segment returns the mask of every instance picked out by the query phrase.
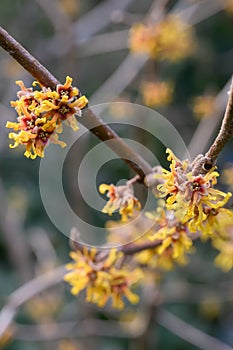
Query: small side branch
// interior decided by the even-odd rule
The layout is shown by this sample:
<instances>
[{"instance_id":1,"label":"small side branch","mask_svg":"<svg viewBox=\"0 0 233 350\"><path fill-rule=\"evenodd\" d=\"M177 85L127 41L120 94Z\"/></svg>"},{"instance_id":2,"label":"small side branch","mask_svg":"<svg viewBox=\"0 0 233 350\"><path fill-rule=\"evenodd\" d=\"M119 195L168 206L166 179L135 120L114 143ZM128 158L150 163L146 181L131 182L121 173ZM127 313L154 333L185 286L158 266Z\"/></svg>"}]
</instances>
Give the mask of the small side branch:
<instances>
[{"instance_id":1,"label":"small side branch","mask_svg":"<svg viewBox=\"0 0 233 350\"><path fill-rule=\"evenodd\" d=\"M138 154L132 149L107 125L103 121L100 117L96 116L94 112L88 107L83 113L83 117L78 120L102 141L115 140L109 144L111 148L119 157L125 161L130 168L140 176L139 182L143 182L144 177L152 171L151 166ZM0 45L26 70L38 81L44 86L52 88L54 90L59 82L54 76L19 43L6 31L0 26Z\"/></svg>"},{"instance_id":2,"label":"small side branch","mask_svg":"<svg viewBox=\"0 0 233 350\"><path fill-rule=\"evenodd\" d=\"M126 255L132 255L140 252L144 250L151 249L153 249L161 245L163 241L161 240L154 240L156 241L152 241L144 242L140 244L128 244L124 246L123 246L119 249Z\"/></svg>"},{"instance_id":3,"label":"small side branch","mask_svg":"<svg viewBox=\"0 0 233 350\"><path fill-rule=\"evenodd\" d=\"M216 138L214 142L207 153L206 152L206 157L211 159L213 163L214 162L215 162L219 154L222 150L228 141L232 138L233 134L233 79L231 85L229 92L229 97L226 109L221 127L219 133Z\"/></svg>"},{"instance_id":4,"label":"small side branch","mask_svg":"<svg viewBox=\"0 0 233 350\"><path fill-rule=\"evenodd\" d=\"M193 170L193 174L196 175L200 173L207 172L213 167L220 153L223 149L227 143L233 136L233 81L232 81L229 92L229 96L225 112L220 130L216 138L207 153L203 156L199 156L194 160L193 165L194 163Z\"/></svg>"}]
</instances>

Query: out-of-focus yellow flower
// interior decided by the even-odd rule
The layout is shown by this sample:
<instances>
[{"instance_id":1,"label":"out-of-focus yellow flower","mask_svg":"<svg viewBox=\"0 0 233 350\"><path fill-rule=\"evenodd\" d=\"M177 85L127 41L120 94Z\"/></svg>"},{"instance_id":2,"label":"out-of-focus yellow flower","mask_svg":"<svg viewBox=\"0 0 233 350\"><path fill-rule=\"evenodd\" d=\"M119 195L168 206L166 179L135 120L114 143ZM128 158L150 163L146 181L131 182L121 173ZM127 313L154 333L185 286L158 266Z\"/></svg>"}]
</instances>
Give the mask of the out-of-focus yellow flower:
<instances>
[{"instance_id":1,"label":"out-of-focus yellow flower","mask_svg":"<svg viewBox=\"0 0 233 350\"><path fill-rule=\"evenodd\" d=\"M59 342L58 346L58 350L84 350L84 346L79 342L71 340L65 339L67 340L63 340Z\"/></svg>"},{"instance_id":2,"label":"out-of-focus yellow flower","mask_svg":"<svg viewBox=\"0 0 233 350\"><path fill-rule=\"evenodd\" d=\"M112 301L112 306L118 309L122 309L124 305L123 297L127 298L133 305L139 301L139 297L131 291L131 286L139 281L143 276L141 269L137 268L132 270L126 267L116 268L116 263L121 258L122 254L115 249L111 249L110 251L98 251L94 248L88 250L85 246L82 251L71 252L71 256L74 262L67 265L67 269L72 270L65 275L64 280L70 283L72 287L70 292L75 295L79 294L81 290L86 289L86 301L94 303L101 307L105 305L110 298Z\"/></svg>"},{"instance_id":3,"label":"out-of-focus yellow flower","mask_svg":"<svg viewBox=\"0 0 233 350\"><path fill-rule=\"evenodd\" d=\"M76 131L78 128L77 122L74 114L81 115L81 110L87 105L88 101L85 96L80 96L80 92L76 87L72 87L72 78L67 77L64 85L58 84L55 92L54 90L42 86L40 91L25 87L22 81L15 82L20 86L21 90L17 94L18 100L10 102L11 104L16 110L19 116L17 119L18 123L12 122L7 122L6 127L11 128L15 131L9 134L9 138L14 140L14 144L9 147L14 148L20 145L25 145L26 149L24 155L29 158L35 159L37 156L44 157L44 149L49 142L58 144L62 147L67 145L63 142L58 140L58 134L62 132L62 122L64 121ZM34 86L39 83L35 82Z\"/></svg>"},{"instance_id":4,"label":"out-of-focus yellow flower","mask_svg":"<svg viewBox=\"0 0 233 350\"><path fill-rule=\"evenodd\" d=\"M200 311L203 316L210 320L212 320L216 319L219 315L221 311L221 303L218 296L215 294L211 294L211 293L204 298L206 299L203 299L199 306Z\"/></svg>"},{"instance_id":5,"label":"out-of-focus yellow flower","mask_svg":"<svg viewBox=\"0 0 233 350\"><path fill-rule=\"evenodd\" d=\"M143 99L144 104L150 107L156 107L164 105L168 105L172 100L173 90L174 92L174 87L172 83L170 82L157 81L153 82L143 82L141 86L141 91Z\"/></svg>"},{"instance_id":6,"label":"out-of-focus yellow flower","mask_svg":"<svg viewBox=\"0 0 233 350\"><path fill-rule=\"evenodd\" d=\"M149 55L150 57L154 58L158 55L156 43L156 27L151 25L145 25L141 23L138 23L133 25L130 31L129 44L130 50L134 53L141 53Z\"/></svg>"},{"instance_id":7,"label":"out-of-focus yellow flower","mask_svg":"<svg viewBox=\"0 0 233 350\"><path fill-rule=\"evenodd\" d=\"M227 0L226 2L225 9L228 13L232 15L233 13L233 0Z\"/></svg>"},{"instance_id":8,"label":"out-of-focus yellow flower","mask_svg":"<svg viewBox=\"0 0 233 350\"><path fill-rule=\"evenodd\" d=\"M130 32L129 43L130 50L134 53L141 53L146 54L153 58L161 60L178 61L190 55L194 49L194 38L192 28L178 18L177 16L171 15L162 20L155 25L149 24L148 25L140 23L133 25Z\"/></svg>"},{"instance_id":9,"label":"out-of-focus yellow flower","mask_svg":"<svg viewBox=\"0 0 233 350\"><path fill-rule=\"evenodd\" d=\"M8 327L7 329L0 338L0 349L5 349L5 348L10 342L13 337L14 332L13 327Z\"/></svg>"},{"instance_id":10,"label":"out-of-focus yellow flower","mask_svg":"<svg viewBox=\"0 0 233 350\"><path fill-rule=\"evenodd\" d=\"M39 323L43 321L44 322L48 322L52 320L54 316L58 313L62 304L61 296L58 294L54 292L46 292L48 293L44 293L40 296L37 296L32 299L27 303L26 308L27 311L32 319Z\"/></svg>"},{"instance_id":11,"label":"out-of-focus yellow flower","mask_svg":"<svg viewBox=\"0 0 233 350\"><path fill-rule=\"evenodd\" d=\"M202 224L207 218L207 214L209 209L217 210L225 205L231 196L231 193L225 193L219 190L212 188L216 185L219 174L216 172L214 166L206 175L192 175L192 165L187 160L181 161L173 154L171 150L166 150L169 154L168 159L171 162L170 167L170 171L164 169L164 184L157 185L162 197L166 197L166 207L170 210L174 210L176 216L179 221L183 223L187 223L191 233L202 229Z\"/></svg>"},{"instance_id":12,"label":"out-of-focus yellow flower","mask_svg":"<svg viewBox=\"0 0 233 350\"><path fill-rule=\"evenodd\" d=\"M232 166L228 168L223 170L223 182L227 185L229 186L230 190L232 190L233 192L233 165L230 165Z\"/></svg>"},{"instance_id":13,"label":"out-of-focus yellow flower","mask_svg":"<svg viewBox=\"0 0 233 350\"><path fill-rule=\"evenodd\" d=\"M131 217L135 214L135 210L140 210L141 205L138 199L134 196L134 192L132 184L128 184L121 186L114 186L113 184L109 185L105 184L100 184L99 189L100 193L103 194L107 192L107 196L109 200L102 210L103 213L106 213L111 216L115 211L119 210L119 214L121 215L121 221L127 221L129 217Z\"/></svg>"},{"instance_id":14,"label":"out-of-focus yellow flower","mask_svg":"<svg viewBox=\"0 0 233 350\"><path fill-rule=\"evenodd\" d=\"M200 224L199 228L201 231L201 238L205 240L209 238L214 239L217 237L221 236L222 237L226 237L226 228L230 225L232 225L233 219L233 214L231 210L224 208L213 209L209 208L205 208L204 210L206 215L206 219Z\"/></svg>"},{"instance_id":15,"label":"out-of-focus yellow flower","mask_svg":"<svg viewBox=\"0 0 233 350\"><path fill-rule=\"evenodd\" d=\"M78 0L59 0L59 6L61 10L62 11L66 14L72 18L74 18L79 14L80 10L80 1Z\"/></svg>"},{"instance_id":16,"label":"out-of-focus yellow flower","mask_svg":"<svg viewBox=\"0 0 233 350\"><path fill-rule=\"evenodd\" d=\"M214 115L216 108L215 101L216 97L214 96L209 95L205 95L203 96L199 96L194 99L193 104L193 111L195 116L199 119L211 117Z\"/></svg>"},{"instance_id":17,"label":"out-of-focus yellow flower","mask_svg":"<svg viewBox=\"0 0 233 350\"><path fill-rule=\"evenodd\" d=\"M213 246L220 251L220 252L215 259L215 263L217 267L220 267L223 271L227 272L231 270L233 267L233 240L214 239L213 242Z\"/></svg>"},{"instance_id":18,"label":"out-of-focus yellow flower","mask_svg":"<svg viewBox=\"0 0 233 350\"><path fill-rule=\"evenodd\" d=\"M215 260L215 264L226 272L231 270L233 267L233 223L232 216L233 218L233 214L229 209L226 217L226 214L222 216L222 220L219 220L219 225L212 236L212 243L214 247L220 251Z\"/></svg>"}]
</instances>

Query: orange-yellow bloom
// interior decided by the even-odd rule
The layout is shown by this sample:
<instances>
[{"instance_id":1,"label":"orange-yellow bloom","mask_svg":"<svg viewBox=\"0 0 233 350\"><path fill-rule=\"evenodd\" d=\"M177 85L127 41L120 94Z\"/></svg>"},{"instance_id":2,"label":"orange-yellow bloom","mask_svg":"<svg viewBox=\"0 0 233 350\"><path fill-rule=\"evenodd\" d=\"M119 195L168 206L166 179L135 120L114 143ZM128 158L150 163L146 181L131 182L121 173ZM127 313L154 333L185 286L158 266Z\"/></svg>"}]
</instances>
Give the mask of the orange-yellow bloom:
<instances>
[{"instance_id":1,"label":"orange-yellow bloom","mask_svg":"<svg viewBox=\"0 0 233 350\"><path fill-rule=\"evenodd\" d=\"M168 105L171 101L174 88L172 83L160 81L154 81L156 82L150 81L152 82L143 82L141 86L141 91L143 99L143 101L146 106L153 107Z\"/></svg>"},{"instance_id":2,"label":"orange-yellow bloom","mask_svg":"<svg viewBox=\"0 0 233 350\"><path fill-rule=\"evenodd\" d=\"M171 161L170 167L170 171L164 169L164 184L157 185L162 197L166 197L166 207L170 210L174 210L176 218L183 223L188 222L189 229L193 232L202 229L202 224L207 218L207 214L209 209L217 210L225 205L231 196L231 193L225 193L214 188L217 182L218 172L216 172L214 166L206 175L193 175L192 170L192 165L187 160L181 161L176 157L174 155L171 150L166 150L169 153L168 160Z\"/></svg>"},{"instance_id":3,"label":"orange-yellow bloom","mask_svg":"<svg viewBox=\"0 0 233 350\"><path fill-rule=\"evenodd\" d=\"M199 96L194 99L193 104L193 111L195 116L199 119L203 118L212 117L216 109L215 100L216 99L214 96L210 95L206 95L202 96Z\"/></svg>"},{"instance_id":4,"label":"orange-yellow bloom","mask_svg":"<svg viewBox=\"0 0 233 350\"><path fill-rule=\"evenodd\" d=\"M140 210L141 205L138 199L134 195L133 187L130 183L123 186L114 186L112 183L111 185L101 184L99 188L100 193L103 194L107 192L107 196L109 200L102 210L103 213L106 213L111 216L115 211L119 210L119 213L121 216L122 221L127 221L128 218L133 216L136 210Z\"/></svg>"},{"instance_id":5,"label":"orange-yellow bloom","mask_svg":"<svg viewBox=\"0 0 233 350\"><path fill-rule=\"evenodd\" d=\"M16 110L18 114L17 122L7 122L6 127L16 131L9 134L9 138L14 140L14 144L9 147L14 148L21 144L26 146L25 156L33 159L37 157L44 157L44 149L49 142L58 144L62 147L64 147L65 143L58 140L58 134L62 132L62 122L64 121L76 131L78 128L77 122L74 114L81 115L81 110L87 105L88 101L85 96L80 96L80 92L76 87L72 87L72 78L67 77L64 85L58 84L55 91L40 85L40 90L33 90L33 88L26 88L21 80L16 82L20 87L21 90L17 93L18 100L10 102L11 104ZM33 82L34 86L39 83Z\"/></svg>"},{"instance_id":6,"label":"orange-yellow bloom","mask_svg":"<svg viewBox=\"0 0 233 350\"><path fill-rule=\"evenodd\" d=\"M192 29L177 17L172 15L165 18L155 25L138 23L131 28L129 40L129 47L133 53L141 53L146 54L153 58L161 60L178 61L188 56L193 52L194 46L194 41Z\"/></svg>"},{"instance_id":7,"label":"orange-yellow bloom","mask_svg":"<svg viewBox=\"0 0 233 350\"><path fill-rule=\"evenodd\" d=\"M79 294L82 290L86 289L86 301L94 303L101 307L105 305L109 299L112 299L112 306L115 308L122 309L124 305L123 297L127 298L133 305L139 301L139 297L131 291L131 286L139 281L143 277L142 272L139 268L132 270L128 268L120 267L122 268L116 267L116 262L121 258L122 254L115 249L111 249L110 251L98 251L94 247L89 251L85 246L81 251L71 252L71 256L74 262L67 265L67 269L71 271L65 275L64 280L70 283L72 287L70 292L75 295Z\"/></svg>"}]
</instances>

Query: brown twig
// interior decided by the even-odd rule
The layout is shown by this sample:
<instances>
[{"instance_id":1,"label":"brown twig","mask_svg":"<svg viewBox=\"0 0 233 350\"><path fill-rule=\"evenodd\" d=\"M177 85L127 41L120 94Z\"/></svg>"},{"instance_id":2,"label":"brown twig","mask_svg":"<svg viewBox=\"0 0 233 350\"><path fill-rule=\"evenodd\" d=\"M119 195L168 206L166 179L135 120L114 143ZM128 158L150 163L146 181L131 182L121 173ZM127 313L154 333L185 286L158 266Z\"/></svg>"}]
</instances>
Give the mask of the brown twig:
<instances>
[{"instance_id":1,"label":"brown twig","mask_svg":"<svg viewBox=\"0 0 233 350\"><path fill-rule=\"evenodd\" d=\"M229 92L229 96L227 105L220 130L216 138L210 148L204 156L198 157L196 161L194 161L193 174L196 175L202 172L208 172L212 168L216 161L218 156L225 146L228 141L232 138L233 134L233 80Z\"/></svg>"},{"instance_id":2,"label":"brown twig","mask_svg":"<svg viewBox=\"0 0 233 350\"><path fill-rule=\"evenodd\" d=\"M143 182L144 176L152 171L151 166L139 155L135 152L107 125L103 121L100 117L96 116L90 108L88 108L83 112L83 116L78 120L102 141L115 141L108 143L108 146L134 170L140 177L140 182ZM37 60L21 45L0 26L0 45L26 70L37 80L44 86L55 89L59 81Z\"/></svg>"},{"instance_id":3,"label":"brown twig","mask_svg":"<svg viewBox=\"0 0 233 350\"><path fill-rule=\"evenodd\" d=\"M228 141L232 138L233 134L233 79L231 85L229 92L229 97L226 109L222 123L219 133L216 138L214 142L205 156L215 162L219 154L222 150Z\"/></svg>"},{"instance_id":4,"label":"brown twig","mask_svg":"<svg viewBox=\"0 0 233 350\"><path fill-rule=\"evenodd\" d=\"M122 248L118 249L123 252L126 255L132 255L140 252L144 250L151 249L153 249L162 244L163 241L161 240L153 240L155 241L142 242L144 243L137 244L133 244L131 243L120 247Z\"/></svg>"}]
</instances>

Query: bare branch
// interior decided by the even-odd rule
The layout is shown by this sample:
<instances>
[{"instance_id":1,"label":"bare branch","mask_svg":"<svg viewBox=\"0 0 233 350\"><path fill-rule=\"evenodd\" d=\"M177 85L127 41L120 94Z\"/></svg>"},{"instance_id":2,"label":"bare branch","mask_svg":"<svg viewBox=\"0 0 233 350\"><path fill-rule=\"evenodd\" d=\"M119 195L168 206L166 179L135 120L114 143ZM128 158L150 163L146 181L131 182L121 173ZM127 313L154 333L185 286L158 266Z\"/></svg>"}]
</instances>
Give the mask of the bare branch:
<instances>
[{"instance_id":1,"label":"bare branch","mask_svg":"<svg viewBox=\"0 0 233 350\"><path fill-rule=\"evenodd\" d=\"M210 158L214 164L219 154L222 150L228 141L232 138L233 134L233 80L229 91L229 97L226 109L222 123L221 128L214 142L207 153L206 152L206 157Z\"/></svg>"},{"instance_id":2,"label":"bare branch","mask_svg":"<svg viewBox=\"0 0 233 350\"><path fill-rule=\"evenodd\" d=\"M197 174L203 172L203 171L207 172L215 163L218 156L227 143L233 136L233 81L229 91L229 96L228 100L227 105L221 127L219 132L211 147L204 156L199 158L194 164L193 170L193 174Z\"/></svg>"},{"instance_id":3,"label":"bare branch","mask_svg":"<svg viewBox=\"0 0 233 350\"><path fill-rule=\"evenodd\" d=\"M129 147L109 126L104 123L100 117L96 116L90 108L87 108L83 113L83 117L78 120L102 141L112 140L116 141L110 143L111 149L131 167L140 177L140 181L143 181L144 176L152 171L151 166L140 156ZM38 61L0 26L0 45L19 63L35 78L43 85L55 89L59 81Z\"/></svg>"},{"instance_id":4,"label":"bare branch","mask_svg":"<svg viewBox=\"0 0 233 350\"><path fill-rule=\"evenodd\" d=\"M156 319L157 323L164 327L179 337L191 344L203 350L233 350L232 347L222 342L216 338L211 336L196 328L185 322L178 317L169 312L165 310L160 310L156 315Z\"/></svg>"},{"instance_id":5,"label":"bare branch","mask_svg":"<svg viewBox=\"0 0 233 350\"><path fill-rule=\"evenodd\" d=\"M0 338L8 328L13 320L17 312L18 307L22 305L30 299L39 293L49 288L62 281L65 271L65 266L61 266L40 276L33 279L17 289L16 291L12 293L9 297L8 303L3 307L0 313Z\"/></svg>"},{"instance_id":6,"label":"bare branch","mask_svg":"<svg viewBox=\"0 0 233 350\"><path fill-rule=\"evenodd\" d=\"M231 82L231 79L230 79L216 97L215 102L215 115L211 116L207 118L203 118L199 123L189 143L188 149L192 160L196 155L204 152L210 144L211 139L213 138L213 134L219 124L222 117L222 114L226 106L227 100L227 93L229 90Z\"/></svg>"},{"instance_id":7,"label":"bare branch","mask_svg":"<svg viewBox=\"0 0 233 350\"><path fill-rule=\"evenodd\" d=\"M152 241L144 242L139 244L135 244L133 243L122 246L120 249L125 255L132 255L140 252L144 250L151 249L153 249L162 244L163 241L161 240L154 240L156 241Z\"/></svg>"}]
</instances>

